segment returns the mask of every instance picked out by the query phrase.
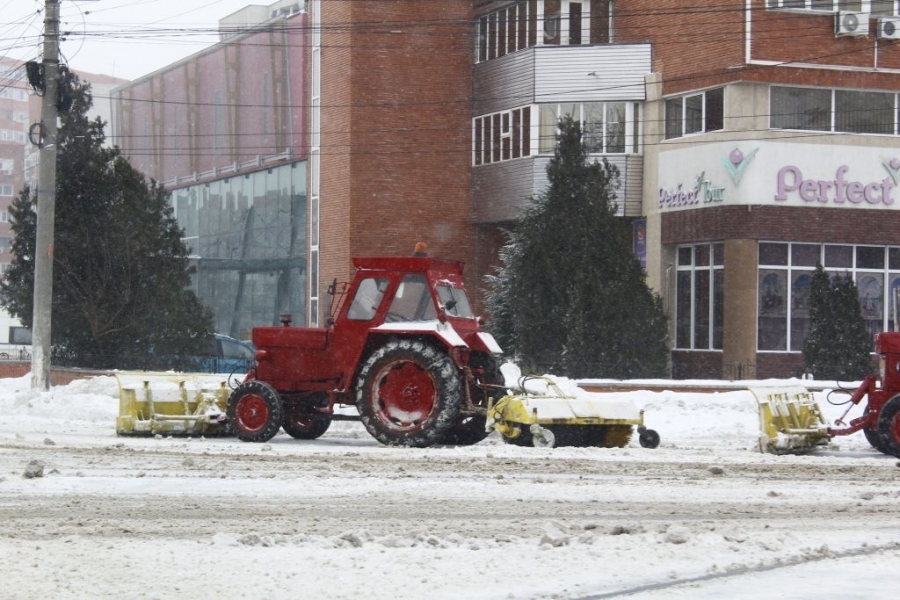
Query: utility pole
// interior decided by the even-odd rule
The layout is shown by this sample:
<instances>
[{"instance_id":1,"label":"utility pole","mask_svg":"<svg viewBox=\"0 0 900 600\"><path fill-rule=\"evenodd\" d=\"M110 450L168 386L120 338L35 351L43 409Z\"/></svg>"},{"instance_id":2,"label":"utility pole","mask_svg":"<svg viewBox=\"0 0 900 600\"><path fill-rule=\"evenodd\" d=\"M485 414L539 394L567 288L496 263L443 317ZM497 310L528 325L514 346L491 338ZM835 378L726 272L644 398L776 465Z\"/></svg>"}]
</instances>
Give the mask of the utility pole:
<instances>
[{"instance_id":1,"label":"utility pole","mask_svg":"<svg viewBox=\"0 0 900 600\"><path fill-rule=\"evenodd\" d=\"M45 0L43 60L43 71L45 87L42 103L41 123L43 131L43 145L40 149L36 214L36 236L32 336L32 389L49 390L50 384L51 319L53 284L53 253L56 189L57 123L58 118L57 95L59 72L59 0Z\"/></svg>"}]
</instances>

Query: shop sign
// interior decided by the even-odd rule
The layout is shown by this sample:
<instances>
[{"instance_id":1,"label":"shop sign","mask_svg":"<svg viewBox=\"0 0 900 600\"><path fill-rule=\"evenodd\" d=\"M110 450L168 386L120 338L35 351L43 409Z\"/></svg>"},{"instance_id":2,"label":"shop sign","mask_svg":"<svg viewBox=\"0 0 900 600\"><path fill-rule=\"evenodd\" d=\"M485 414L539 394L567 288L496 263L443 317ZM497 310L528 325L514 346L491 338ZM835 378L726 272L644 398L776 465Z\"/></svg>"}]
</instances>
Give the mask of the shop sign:
<instances>
[{"instance_id":1,"label":"shop sign","mask_svg":"<svg viewBox=\"0 0 900 600\"><path fill-rule=\"evenodd\" d=\"M892 177L887 177L879 181L854 181L849 174L850 166L842 165L837 169L833 179L825 180L805 179L799 167L790 165L780 168L777 174L776 192L774 199L782 202L787 201L790 194L797 194L801 200L808 203L859 204L866 203L872 205L891 205L895 202L890 191L896 187Z\"/></svg>"},{"instance_id":2,"label":"shop sign","mask_svg":"<svg viewBox=\"0 0 900 600\"><path fill-rule=\"evenodd\" d=\"M728 205L753 205L798 206L830 208L900 210L900 156L896 156L896 148L872 147L853 147L850 153L846 147L761 141L741 148L723 142L666 152L660 155L657 207L660 212ZM684 173L700 173L695 178Z\"/></svg>"},{"instance_id":3,"label":"shop sign","mask_svg":"<svg viewBox=\"0 0 900 600\"><path fill-rule=\"evenodd\" d=\"M667 189L660 186L659 191L658 209L662 210L723 203L725 199L725 188L712 185L712 181L705 178L705 170L695 178L692 188L685 188L684 183L679 183L673 188Z\"/></svg>"}]
</instances>

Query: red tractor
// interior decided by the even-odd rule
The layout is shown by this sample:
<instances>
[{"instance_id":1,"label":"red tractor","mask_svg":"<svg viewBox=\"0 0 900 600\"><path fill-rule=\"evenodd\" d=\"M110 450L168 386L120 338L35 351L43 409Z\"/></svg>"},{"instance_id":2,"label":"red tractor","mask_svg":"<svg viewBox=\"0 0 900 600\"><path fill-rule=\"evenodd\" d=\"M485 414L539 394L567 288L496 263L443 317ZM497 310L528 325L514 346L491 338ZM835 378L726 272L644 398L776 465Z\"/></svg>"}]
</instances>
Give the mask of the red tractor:
<instances>
[{"instance_id":1,"label":"red tractor","mask_svg":"<svg viewBox=\"0 0 900 600\"><path fill-rule=\"evenodd\" d=\"M878 385L879 376L868 375L851 397L850 402L854 405L859 404L863 398L867 398L863 416L850 421L847 427L842 429L828 428L829 435L848 435L861 429L872 447L883 453L900 457L900 332L881 332L875 336L875 352L880 355L880 371L881 386ZM840 420L837 424L844 425Z\"/></svg>"},{"instance_id":2,"label":"red tractor","mask_svg":"<svg viewBox=\"0 0 900 600\"><path fill-rule=\"evenodd\" d=\"M292 327L290 315L281 316L282 326L254 327L251 340L257 349L256 362L241 385L230 394L226 414L231 429L240 440L264 443L282 429L296 439L314 439L324 434L334 419L360 419L370 434L383 444L424 447L440 443L473 445L487 436L485 421L489 401L506 393L495 357L501 350L492 336L480 330L480 322L472 312L462 281L463 264L419 255L410 257L353 259L356 274L350 285L334 283L329 290L334 304L326 328ZM334 412L338 405L356 405L358 417Z\"/></svg>"}]
</instances>

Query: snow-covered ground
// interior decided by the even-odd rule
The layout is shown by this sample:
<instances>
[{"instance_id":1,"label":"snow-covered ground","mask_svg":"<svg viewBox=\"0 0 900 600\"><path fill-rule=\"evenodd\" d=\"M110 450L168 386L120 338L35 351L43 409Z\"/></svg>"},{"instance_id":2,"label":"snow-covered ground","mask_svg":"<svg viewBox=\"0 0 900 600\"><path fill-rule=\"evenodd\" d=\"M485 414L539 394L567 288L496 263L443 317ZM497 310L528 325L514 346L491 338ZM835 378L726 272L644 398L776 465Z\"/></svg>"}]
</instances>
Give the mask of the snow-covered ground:
<instances>
[{"instance_id":1,"label":"snow-covered ground","mask_svg":"<svg viewBox=\"0 0 900 600\"><path fill-rule=\"evenodd\" d=\"M633 392L610 397L632 399L663 440L656 450L643 449L635 441L620 449L534 449L505 445L493 435L477 446L408 449L380 447L357 423L336 423L322 439L304 443L280 434L267 444L243 444L232 438L140 438L115 436L118 388L114 377L81 381L43 393L33 392L26 377L0 381L0 598L279 598L428 600L742 598L874 599L893 597L900 586L900 470L897 459L873 451L858 432L808 456L773 456L757 452L757 406L749 391L719 393ZM844 412L818 396L830 420ZM42 477L24 476L43 464Z\"/></svg>"}]
</instances>

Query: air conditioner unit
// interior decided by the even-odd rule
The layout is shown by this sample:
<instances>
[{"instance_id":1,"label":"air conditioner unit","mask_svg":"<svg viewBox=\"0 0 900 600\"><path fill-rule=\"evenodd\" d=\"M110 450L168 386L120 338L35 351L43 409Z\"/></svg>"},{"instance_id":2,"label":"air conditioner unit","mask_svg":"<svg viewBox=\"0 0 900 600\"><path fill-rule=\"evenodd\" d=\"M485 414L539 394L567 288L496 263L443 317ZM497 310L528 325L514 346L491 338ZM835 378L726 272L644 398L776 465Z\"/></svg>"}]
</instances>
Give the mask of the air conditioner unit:
<instances>
[{"instance_id":1,"label":"air conditioner unit","mask_svg":"<svg viewBox=\"0 0 900 600\"><path fill-rule=\"evenodd\" d=\"M877 38L882 39L900 39L900 17L883 17L878 19L877 26Z\"/></svg>"},{"instance_id":2,"label":"air conditioner unit","mask_svg":"<svg viewBox=\"0 0 900 600\"><path fill-rule=\"evenodd\" d=\"M857 12L838 12L835 16L835 36L864 36L868 35L869 23L869 13Z\"/></svg>"}]
</instances>

